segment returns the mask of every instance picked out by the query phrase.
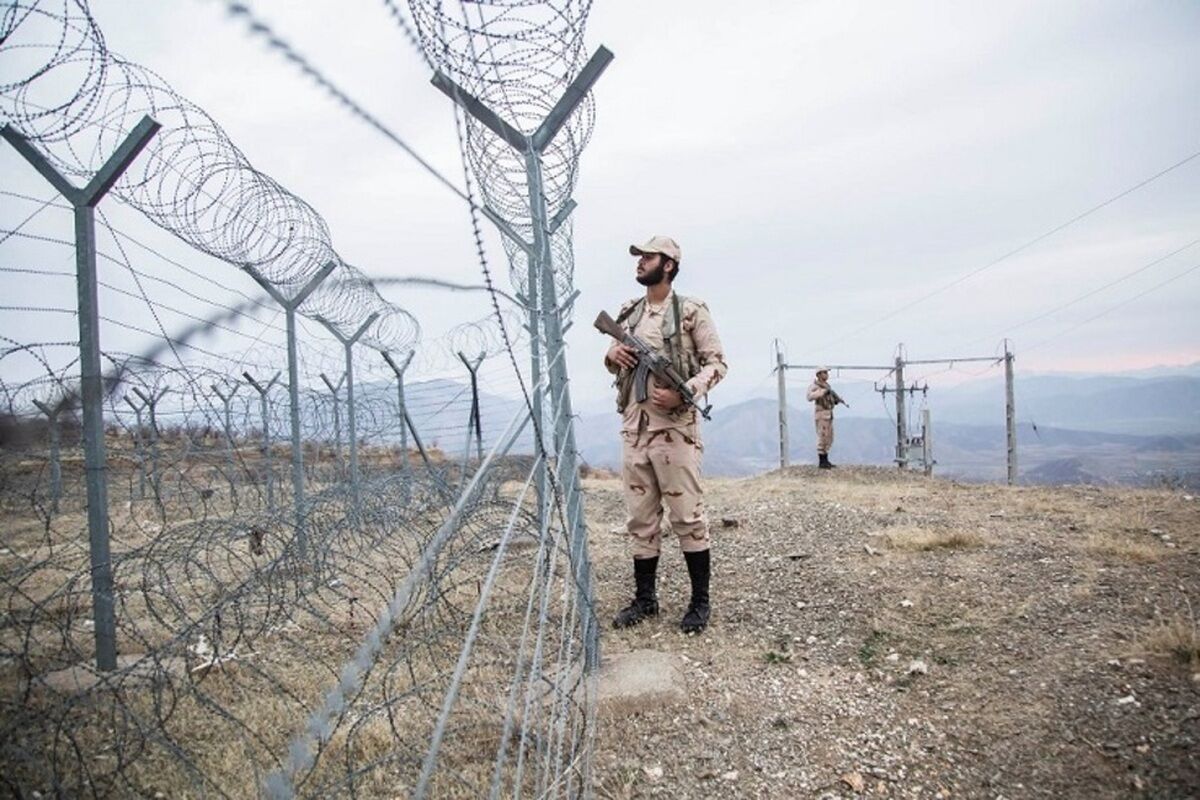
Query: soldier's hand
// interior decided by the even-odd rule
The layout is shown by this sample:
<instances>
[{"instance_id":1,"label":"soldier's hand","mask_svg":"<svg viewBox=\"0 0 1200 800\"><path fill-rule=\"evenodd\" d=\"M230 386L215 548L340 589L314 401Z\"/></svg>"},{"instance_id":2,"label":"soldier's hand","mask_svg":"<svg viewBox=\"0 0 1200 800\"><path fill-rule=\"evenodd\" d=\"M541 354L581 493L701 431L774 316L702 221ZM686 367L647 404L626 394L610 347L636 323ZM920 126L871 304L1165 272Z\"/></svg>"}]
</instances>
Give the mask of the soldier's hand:
<instances>
[{"instance_id":1,"label":"soldier's hand","mask_svg":"<svg viewBox=\"0 0 1200 800\"><path fill-rule=\"evenodd\" d=\"M683 402L681 395L673 389L661 387L653 387L651 394L651 402L658 408L664 411L672 411L679 407Z\"/></svg>"},{"instance_id":2,"label":"soldier's hand","mask_svg":"<svg viewBox=\"0 0 1200 800\"><path fill-rule=\"evenodd\" d=\"M623 368L632 369L636 367L638 362L636 351L632 348L621 343L615 343L610 349L607 354L607 359L612 362Z\"/></svg>"}]
</instances>

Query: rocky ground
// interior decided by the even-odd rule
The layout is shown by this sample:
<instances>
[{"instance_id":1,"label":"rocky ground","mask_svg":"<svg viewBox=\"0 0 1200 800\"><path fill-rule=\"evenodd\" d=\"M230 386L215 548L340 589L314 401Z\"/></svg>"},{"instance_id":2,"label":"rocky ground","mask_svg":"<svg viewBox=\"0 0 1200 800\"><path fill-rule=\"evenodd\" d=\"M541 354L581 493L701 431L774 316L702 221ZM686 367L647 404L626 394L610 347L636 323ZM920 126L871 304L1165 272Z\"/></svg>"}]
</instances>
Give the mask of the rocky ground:
<instances>
[{"instance_id":1,"label":"rocky ground","mask_svg":"<svg viewBox=\"0 0 1200 800\"><path fill-rule=\"evenodd\" d=\"M687 638L676 627L687 602L687 574L677 548L667 549L660 570L662 617L629 631L604 631L605 656L647 649L671 655L679 665L686 696L603 707L594 766L599 797L794 797L1179 798L1200 796L1200 632L1200 499L1178 491L966 485L867 467L824 473L805 467L749 479L709 481L708 506L714 533L713 622L706 634ZM621 528L624 515L618 480L590 479L587 503L601 615L607 621L631 594L631 569Z\"/></svg>"}]
</instances>

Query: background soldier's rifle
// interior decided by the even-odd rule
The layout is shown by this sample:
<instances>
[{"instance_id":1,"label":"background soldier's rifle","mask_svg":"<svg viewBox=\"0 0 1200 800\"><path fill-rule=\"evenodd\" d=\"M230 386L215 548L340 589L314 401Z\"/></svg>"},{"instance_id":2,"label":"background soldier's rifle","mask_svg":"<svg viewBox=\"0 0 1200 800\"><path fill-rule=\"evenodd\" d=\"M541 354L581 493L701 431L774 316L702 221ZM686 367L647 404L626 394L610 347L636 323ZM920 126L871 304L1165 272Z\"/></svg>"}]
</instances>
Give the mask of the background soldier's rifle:
<instances>
[{"instance_id":1,"label":"background soldier's rifle","mask_svg":"<svg viewBox=\"0 0 1200 800\"><path fill-rule=\"evenodd\" d=\"M710 420L709 412L712 406L699 406L695 395L687 385L685 380L666 357L655 352L648 344L638 337L626 331L605 311L601 311L594 323L597 330L614 338L635 351L639 363L634 370L634 391L636 402L644 402L648 396L648 375L653 374L661 385L672 389L679 394L685 404L694 407L706 420Z\"/></svg>"}]
</instances>

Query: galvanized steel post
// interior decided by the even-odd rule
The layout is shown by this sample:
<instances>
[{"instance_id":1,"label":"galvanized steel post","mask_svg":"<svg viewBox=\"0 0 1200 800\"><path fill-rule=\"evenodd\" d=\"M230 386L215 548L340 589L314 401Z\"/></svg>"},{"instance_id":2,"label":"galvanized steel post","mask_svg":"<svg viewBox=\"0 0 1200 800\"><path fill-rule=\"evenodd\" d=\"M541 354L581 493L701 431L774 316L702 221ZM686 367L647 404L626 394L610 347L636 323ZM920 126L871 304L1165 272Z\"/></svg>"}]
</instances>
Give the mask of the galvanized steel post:
<instances>
[{"instance_id":1,"label":"galvanized steel post","mask_svg":"<svg viewBox=\"0 0 1200 800\"><path fill-rule=\"evenodd\" d=\"M50 451L49 455L51 511L55 514L59 512L62 491L60 447L60 430L58 422L58 416L61 406L50 406L34 399L35 406L47 416L50 445Z\"/></svg>"},{"instance_id":2,"label":"galvanized steel post","mask_svg":"<svg viewBox=\"0 0 1200 800\"><path fill-rule=\"evenodd\" d=\"M245 270L285 311L291 451L291 466L295 536L300 560L305 560L307 553L307 539L304 521L304 495L303 448L301 436L299 404L298 351L295 312L336 267L336 262L327 262L292 298L286 297L253 268L246 266Z\"/></svg>"},{"instance_id":3,"label":"galvanized steel post","mask_svg":"<svg viewBox=\"0 0 1200 800\"><path fill-rule=\"evenodd\" d=\"M142 413L143 405L136 404L125 394L124 399L134 412L135 416L134 447L135 456L138 466L138 490L137 495L139 500L145 498L146 470L146 462L144 449Z\"/></svg>"},{"instance_id":4,"label":"galvanized steel post","mask_svg":"<svg viewBox=\"0 0 1200 800\"><path fill-rule=\"evenodd\" d=\"M327 387L332 397L333 403L335 473L337 480L345 480L345 467L342 452L339 391L346 380L344 371L335 385L325 373L320 373L320 377Z\"/></svg>"},{"instance_id":5,"label":"galvanized steel post","mask_svg":"<svg viewBox=\"0 0 1200 800\"><path fill-rule=\"evenodd\" d=\"M317 316L317 321L324 325L344 347L345 357L345 373L347 393L348 430L350 453L350 483L354 509L358 510L360 499L357 440L356 431L356 414L354 396L353 358L352 347L367 331L379 316L379 312L373 312L351 336L346 336L332 323L323 317Z\"/></svg>"},{"instance_id":6,"label":"galvanized steel post","mask_svg":"<svg viewBox=\"0 0 1200 800\"><path fill-rule=\"evenodd\" d=\"M156 408L158 403L166 393L166 388L157 393L151 392L149 396L136 387L131 389L143 402L143 407L148 409L150 426L150 480L156 502L161 508L162 504L161 489L161 477L159 469L159 450L158 446L159 436Z\"/></svg>"},{"instance_id":7,"label":"galvanized steel post","mask_svg":"<svg viewBox=\"0 0 1200 800\"><path fill-rule=\"evenodd\" d=\"M281 374L277 372L266 384L262 384L254 379L248 372L242 372L247 381L260 395L260 411L262 424L261 439L261 451L263 455L263 467L267 498L267 507L272 514L275 510L273 479L272 454L270 437L269 406L268 396L271 389L277 382Z\"/></svg>"},{"instance_id":8,"label":"galvanized steel post","mask_svg":"<svg viewBox=\"0 0 1200 800\"><path fill-rule=\"evenodd\" d=\"M579 589L585 646L589 671L599 664L599 633L591 600L591 569L586 546L586 529L583 523L578 456L574 438L574 422L570 398L563 335L565 328L562 321L574 298L569 298L560 306L556 296L550 237L575 206L569 199L552 220L548 212L542 174L541 156L612 60L612 53L601 46L567 88L535 132L526 136L444 74L437 72L433 78L433 84L524 157L533 241L525 242L509 223L490 210L484 210L502 232L520 246L530 257L530 292L536 287L540 296L530 305L535 327L539 319L546 346L545 358L549 368L549 389L555 427L555 449L560 455L556 471L566 499L566 516L572 563Z\"/></svg>"},{"instance_id":9,"label":"galvanized steel post","mask_svg":"<svg viewBox=\"0 0 1200 800\"><path fill-rule=\"evenodd\" d=\"M78 313L80 334L80 390L82 407L90 557L97 668L103 672L116 669L116 629L108 519L108 505L103 413L104 389L100 361L99 322L94 209L159 129L160 124L146 115L82 189L76 187L56 170L44 156L10 125L4 125L0 133L73 206L76 255Z\"/></svg>"},{"instance_id":10,"label":"galvanized steel post","mask_svg":"<svg viewBox=\"0 0 1200 800\"><path fill-rule=\"evenodd\" d=\"M227 395L215 384L210 385L211 390L219 397L223 405L223 428L225 433L228 476L231 493L231 499L235 504L237 496L234 451L234 443L231 420L231 401L240 388L240 383L234 382Z\"/></svg>"},{"instance_id":11,"label":"galvanized steel post","mask_svg":"<svg viewBox=\"0 0 1200 800\"><path fill-rule=\"evenodd\" d=\"M462 470L462 478L464 482L467 474L473 431L475 435L478 459L481 464L483 460L482 430L479 403L477 371L485 359L486 354L482 352L472 362L460 350L457 355L467 369L470 377L471 395L471 405L466 432Z\"/></svg>"},{"instance_id":12,"label":"galvanized steel post","mask_svg":"<svg viewBox=\"0 0 1200 800\"><path fill-rule=\"evenodd\" d=\"M401 365L397 365L388 352L381 350L381 355L396 375L397 381L398 403L398 416L400 423L401 468L403 480L405 501L409 499L411 488L411 482L412 476L408 453L408 420L404 382L404 374L415 354L411 349Z\"/></svg>"}]
</instances>

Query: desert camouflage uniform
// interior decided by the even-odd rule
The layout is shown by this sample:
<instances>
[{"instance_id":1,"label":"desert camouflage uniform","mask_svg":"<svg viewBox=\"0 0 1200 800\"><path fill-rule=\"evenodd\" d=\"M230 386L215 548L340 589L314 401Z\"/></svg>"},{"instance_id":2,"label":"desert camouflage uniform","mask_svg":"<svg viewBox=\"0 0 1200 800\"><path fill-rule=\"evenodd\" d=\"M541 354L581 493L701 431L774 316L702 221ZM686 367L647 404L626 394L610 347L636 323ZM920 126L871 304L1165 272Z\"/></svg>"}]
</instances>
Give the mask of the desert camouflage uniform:
<instances>
[{"instance_id":1,"label":"desert camouflage uniform","mask_svg":"<svg viewBox=\"0 0 1200 800\"><path fill-rule=\"evenodd\" d=\"M617 385L625 388L617 404L622 415L623 460L622 478L629 517L627 523L635 559L659 556L664 501L668 509L671 526L684 553L708 550L710 542L700 480L703 448L697 412L691 406L667 413L651 404L654 375L649 377L648 398L639 404L632 398L632 374L605 358L605 368L618 377ZM697 397L703 396L723 378L727 371L722 347L707 305L694 298L679 296L682 353L672 353L670 343L673 334L675 296L673 291L660 306L651 306L645 299L626 302L618 316L622 325L660 353L672 358Z\"/></svg>"},{"instance_id":2,"label":"desert camouflage uniform","mask_svg":"<svg viewBox=\"0 0 1200 800\"><path fill-rule=\"evenodd\" d=\"M832 446L834 437L833 424L833 409L836 403L830 394L828 384L823 385L815 380L810 386L807 392L807 400L814 402L814 415L817 439L817 454L828 454Z\"/></svg>"}]
</instances>

